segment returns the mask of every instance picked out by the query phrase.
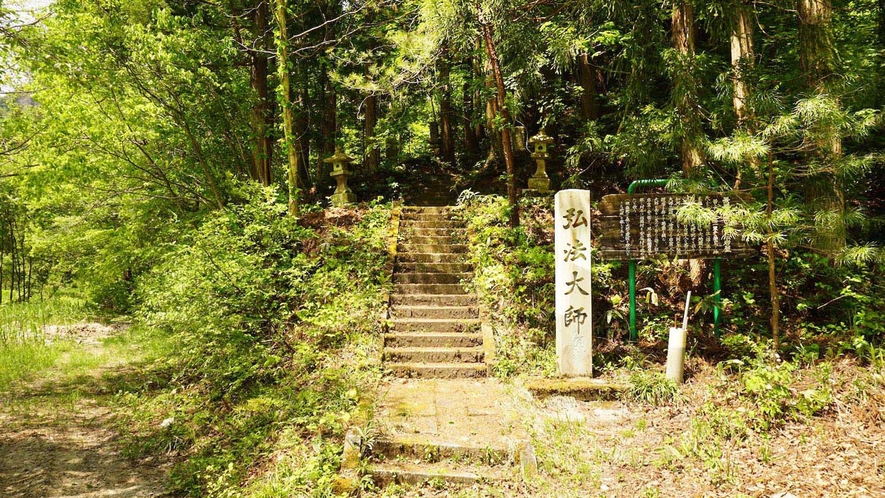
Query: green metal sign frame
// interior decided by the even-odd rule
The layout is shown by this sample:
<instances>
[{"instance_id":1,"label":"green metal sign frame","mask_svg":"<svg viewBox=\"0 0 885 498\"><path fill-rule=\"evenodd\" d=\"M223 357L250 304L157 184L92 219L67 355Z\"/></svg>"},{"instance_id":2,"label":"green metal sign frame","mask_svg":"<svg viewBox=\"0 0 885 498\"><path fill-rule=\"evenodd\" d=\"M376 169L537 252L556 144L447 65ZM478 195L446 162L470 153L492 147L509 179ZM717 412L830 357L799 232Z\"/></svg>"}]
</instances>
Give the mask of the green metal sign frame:
<instances>
[{"instance_id":1,"label":"green metal sign frame","mask_svg":"<svg viewBox=\"0 0 885 498\"><path fill-rule=\"evenodd\" d=\"M634 342L638 340L638 334L636 322L636 266L637 262L634 258L628 261L629 267L629 302L630 308L629 312L630 340ZM720 332L721 310L721 258L715 258L713 267L714 287L714 329L718 338ZM633 195L638 187L664 187L671 181L668 179L646 179L633 181L626 192Z\"/></svg>"}]
</instances>

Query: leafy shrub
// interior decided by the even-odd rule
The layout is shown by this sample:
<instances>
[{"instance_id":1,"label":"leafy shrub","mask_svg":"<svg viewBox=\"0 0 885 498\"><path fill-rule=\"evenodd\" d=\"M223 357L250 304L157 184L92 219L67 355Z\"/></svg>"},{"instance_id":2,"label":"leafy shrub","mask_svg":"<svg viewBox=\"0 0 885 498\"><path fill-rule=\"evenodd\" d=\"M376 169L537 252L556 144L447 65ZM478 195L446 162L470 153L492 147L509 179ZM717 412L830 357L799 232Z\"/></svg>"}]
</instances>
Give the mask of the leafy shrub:
<instances>
[{"instance_id":1,"label":"leafy shrub","mask_svg":"<svg viewBox=\"0 0 885 498\"><path fill-rule=\"evenodd\" d=\"M723 372L727 369L736 369L738 385L737 395L750 406L740 409L745 412L752 428L764 432L786 420L798 420L817 414L833 403L833 397L829 384L831 366L826 362L801 370L800 366L805 362L813 362L817 355L798 354L795 361L783 361L775 355L766 343L756 343L746 336L735 334L723 338L723 343L739 356L719 364ZM725 382L732 382L723 375Z\"/></svg>"},{"instance_id":2,"label":"leafy shrub","mask_svg":"<svg viewBox=\"0 0 885 498\"><path fill-rule=\"evenodd\" d=\"M385 274L388 209L383 206L307 214L298 223L286 214L286 205L278 202L274 189L244 188L245 202L218 213L197 228L190 238L174 243L164 261L141 281L139 317L149 325L169 330L176 343L176 355L168 360L175 390L166 396L148 397L137 422L148 441L135 442L149 449L174 433L178 447L189 448L190 457L173 472L175 487L196 496L226 496L224 489L234 489L271 448L283 429L291 428L289 445L292 453L312 452L308 439L315 438L321 454L332 455L360 399L359 393L380 375L375 352L389 274ZM331 484L327 475L312 474L299 481L303 489L318 490ZM175 418L172 428L156 430L156 419ZM139 400L122 400L137 407ZM335 467L327 461L320 468Z\"/></svg>"}]
</instances>

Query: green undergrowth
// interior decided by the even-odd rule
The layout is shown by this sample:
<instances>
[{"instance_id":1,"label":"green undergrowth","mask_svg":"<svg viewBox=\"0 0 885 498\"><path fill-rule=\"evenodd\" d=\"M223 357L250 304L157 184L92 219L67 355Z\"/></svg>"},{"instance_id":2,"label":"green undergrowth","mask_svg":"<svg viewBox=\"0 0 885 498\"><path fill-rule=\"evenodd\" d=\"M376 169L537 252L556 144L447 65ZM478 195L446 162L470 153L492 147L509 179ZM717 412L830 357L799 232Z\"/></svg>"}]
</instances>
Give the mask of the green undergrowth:
<instances>
[{"instance_id":1,"label":"green undergrowth","mask_svg":"<svg viewBox=\"0 0 885 498\"><path fill-rule=\"evenodd\" d=\"M379 356L380 319L390 275L385 274L388 206L378 205L363 208L322 211L311 208L296 223L270 189L245 192L246 202L228 207L204 223L187 239L170 246L167 258L138 284L139 322L169 334L174 352L152 366L159 383L117 395L117 402L127 415L121 422L127 429L127 452L133 456L172 454L178 458L169 478L174 492L195 497L276 496L329 496L338 469L344 431L348 426L366 422L366 397L380 377Z\"/></svg>"}]
</instances>

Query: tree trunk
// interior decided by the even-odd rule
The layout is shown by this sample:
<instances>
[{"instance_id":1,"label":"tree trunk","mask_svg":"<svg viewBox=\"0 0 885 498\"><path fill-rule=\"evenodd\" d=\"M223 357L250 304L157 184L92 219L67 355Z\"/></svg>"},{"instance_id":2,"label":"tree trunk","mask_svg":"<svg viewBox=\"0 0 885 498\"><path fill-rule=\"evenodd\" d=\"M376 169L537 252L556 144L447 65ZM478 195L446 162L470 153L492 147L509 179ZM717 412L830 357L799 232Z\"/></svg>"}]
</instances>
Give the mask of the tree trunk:
<instances>
[{"instance_id":1,"label":"tree trunk","mask_svg":"<svg viewBox=\"0 0 885 498\"><path fill-rule=\"evenodd\" d=\"M449 62L450 52L448 46L444 44L437 64L439 83L441 87L440 104L440 124L441 154L442 160L450 164L455 164L455 151L452 121L452 109L450 79L450 69Z\"/></svg>"},{"instance_id":2,"label":"tree trunk","mask_svg":"<svg viewBox=\"0 0 885 498\"><path fill-rule=\"evenodd\" d=\"M683 0L677 3L672 12L672 43L679 56L678 66L674 72L674 106L681 124L681 161L684 174L689 177L699 174L700 167L704 162L703 142L701 120L697 91L698 83L695 79L695 27L693 9L689 1Z\"/></svg>"},{"instance_id":3,"label":"tree trunk","mask_svg":"<svg viewBox=\"0 0 885 498\"><path fill-rule=\"evenodd\" d=\"M747 71L751 70L754 64L753 30L748 7L740 2L735 7L732 30L730 39L731 43L731 61L733 73L733 105L738 127L752 133L754 132L750 111L746 106L746 102L749 96L749 90L746 75ZM734 189L739 189L742 181L742 169L739 163L737 169ZM754 157L749 159L751 169L758 165L758 158Z\"/></svg>"},{"instance_id":4,"label":"tree trunk","mask_svg":"<svg viewBox=\"0 0 885 498\"><path fill-rule=\"evenodd\" d=\"M210 167L203 154L202 147L191 129L186 117L182 112L182 122L183 130L188 138L193 149L197 160L200 165L218 208L223 210L224 203L215 181Z\"/></svg>"},{"instance_id":5,"label":"tree trunk","mask_svg":"<svg viewBox=\"0 0 885 498\"><path fill-rule=\"evenodd\" d=\"M486 63L484 63L481 57L474 57L472 60L472 67L473 81L476 82L482 81L486 83L487 79ZM484 121L481 119L477 119L474 124L474 131L479 144L483 138L489 137ZM472 113L479 111L478 107L482 101L482 93L481 89L477 87L473 93L473 106L471 110ZM482 39L480 36L476 41L476 51L482 51ZM480 152L478 147L477 152Z\"/></svg>"},{"instance_id":6,"label":"tree trunk","mask_svg":"<svg viewBox=\"0 0 885 498\"><path fill-rule=\"evenodd\" d=\"M490 22L486 17L479 2L477 2L476 7L478 16L482 29L486 53L488 57L496 87L496 106L501 118L501 146L503 151L507 172L507 186L509 206L511 210L510 217L510 226L515 227L519 225L519 217L516 185L515 180L515 163L510 128L512 122L506 104L506 91Z\"/></svg>"},{"instance_id":7,"label":"tree trunk","mask_svg":"<svg viewBox=\"0 0 885 498\"><path fill-rule=\"evenodd\" d=\"M251 87L257 98L252 110L252 127L254 138L252 154L253 168L253 178L265 186L271 185L271 153L273 146L271 132L273 125L268 85L268 59L266 54L267 46L268 14L267 1L260 0L254 11L254 28L255 48L251 55L251 75L250 79Z\"/></svg>"},{"instance_id":8,"label":"tree trunk","mask_svg":"<svg viewBox=\"0 0 885 498\"><path fill-rule=\"evenodd\" d=\"M299 84L296 92L295 107L299 110L295 115L294 130L296 147L298 156L299 173L299 185L302 185L304 189L310 189L314 184L314 180L309 169L310 148L309 131L308 96L307 86L309 85L308 78L303 65L299 69Z\"/></svg>"},{"instance_id":9,"label":"tree trunk","mask_svg":"<svg viewBox=\"0 0 885 498\"><path fill-rule=\"evenodd\" d=\"M479 153L479 138L473 123L473 118L475 106L475 102L473 93L470 89L469 83L465 83L463 87L463 108L465 139L465 150L468 157L475 158Z\"/></svg>"},{"instance_id":10,"label":"tree trunk","mask_svg":"<svg viewBox=\"0 0 885 498\"><path fill-rule=\"evenodd\" d=\"M364 102L365 108L364 139L365 155L365 168L368 174L374 174L380 162L380 150L376 141L375 129L377 124L377 96L373 94L367 96Z\"/></svg>"},{"instance_id":11,"label":"tree trunk","mask_svg":"<svg viewBox=\"0 0 885 498\"><path fill-rule=\"evenodd\" d=\"M797 9L799 24L799 58L802 75L808 87L816 90L821 89L824 84L834 76L835 54L832 26L832 5L830 0L797 0Z\"/></svg>"},{"instance_id":12,"label":"tree trunk","mask_svg":"<svg viewBox=\"0 0 885 498\"><path fill-rule=\"evenodd\" d=\"M598 119L597 90L596 84L598 76L597 68L592 65L589 54L585 52L578 57L579 72L580 84L582 88L581 97L581 116L585 121Z\"/></svg>"},{"instance_id":13,"label":"tree trunk","mask_svg":"<svg viewBox=\"0 0 885 498\"><path fill-rule=\"evenodd\" d=\"M833 165L842 157L841 131L829 123L817 123L809 131L816 139L811 155L824 166L821 172L813 174L807 181L806 197L815 214L826 213L821 219L829 220L826 225L816 226L815 246L833 255L846 245L846 230L844 222L844 187L842 179ZM835 77L836 56L832 26L832 5L830 0L798 0L797 9L799 24L799 58L802 75L809 91L820 95L828 93L830 83Z\"/></svg>"},{"instance_id":14,"label":"tree trunk","mask_svg":"<svg viewBox=\"0 0 885 498\"><path fill-rule=\"evenodd\" d=\"M284 149L287 153L288 163L288 210L290 215L297 217L299 213L298 198L298 154L294 138L294 114L291 99L291 89L289 72L287 24L287 0L275 0L276 4L275 14L278 31L277 49L278 69L280 84L278 90L278 95L283 112L284 136Z\"/></svg>"},{"instance_id":15,"label":"tree trunk","mask_svg":"<svg viewBox=\"0 0 885 498\"><path fill-rule=\"evenodd\" d=\"M733 106L739 124L744 124L748 117L746 103L749 93L745 74L747 70L752 69L754 63L753 30L748 10L745 5L739 4L735 10L731 38L731 61L733 72Z\"/></svg>"},{"instance_id":16,"label":"tree trunk","mask_svg":"<svg viewBox=\"0 0 885 498\"><path fill-rule=\"evenodd\" d=\"M775 350L779 350L780 340L779 324L780 318L780 298L777 286L775 260L776 256L773 238L773 232L769 223L767 247L768 259L769 281L770 298L772 311L771 320L771 325L772 337L774 342ZM767 206L766 211L769 221L771 219L773 211L774 197L774 178L773 153L769 151L768 165Z\"/></svg>"},{"instance_id":17,"label":"tree trunk","mask_svg":"<svg viewBox=\"0 0 885 498\"><path fill-rule=\"evenodd\" d=\"M328 74L326 64L320 64L319 88L321 93L322 114L316 179L319 191L324 193L329 191L326 185L332 186L326 172L324 160L335 153L336 121L336 110L337 102L336 93Z\"/></svg>"}]
</instances>

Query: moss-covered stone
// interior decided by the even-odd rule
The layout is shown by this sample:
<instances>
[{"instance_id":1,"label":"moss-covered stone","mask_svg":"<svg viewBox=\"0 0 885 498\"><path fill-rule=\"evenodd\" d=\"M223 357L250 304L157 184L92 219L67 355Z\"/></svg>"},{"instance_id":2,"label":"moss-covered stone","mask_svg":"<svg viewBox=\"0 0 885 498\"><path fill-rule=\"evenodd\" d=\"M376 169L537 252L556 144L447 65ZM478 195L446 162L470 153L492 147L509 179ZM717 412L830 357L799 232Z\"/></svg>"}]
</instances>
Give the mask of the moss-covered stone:
<instances>
[{"instance_id":1,"label":"moss-covered stone","mask_svg":"<svg viewBox=\"0 0 885 498\"><path fill-rule=\"evenodd\" d=\"M563 379L531 379L525 382L525 387L537 396L543 396L564 395L583 400L594 400L613 399L621 392L627 389L627 385L586 378L567 378Z\"/></svg>"}]
</instances>

